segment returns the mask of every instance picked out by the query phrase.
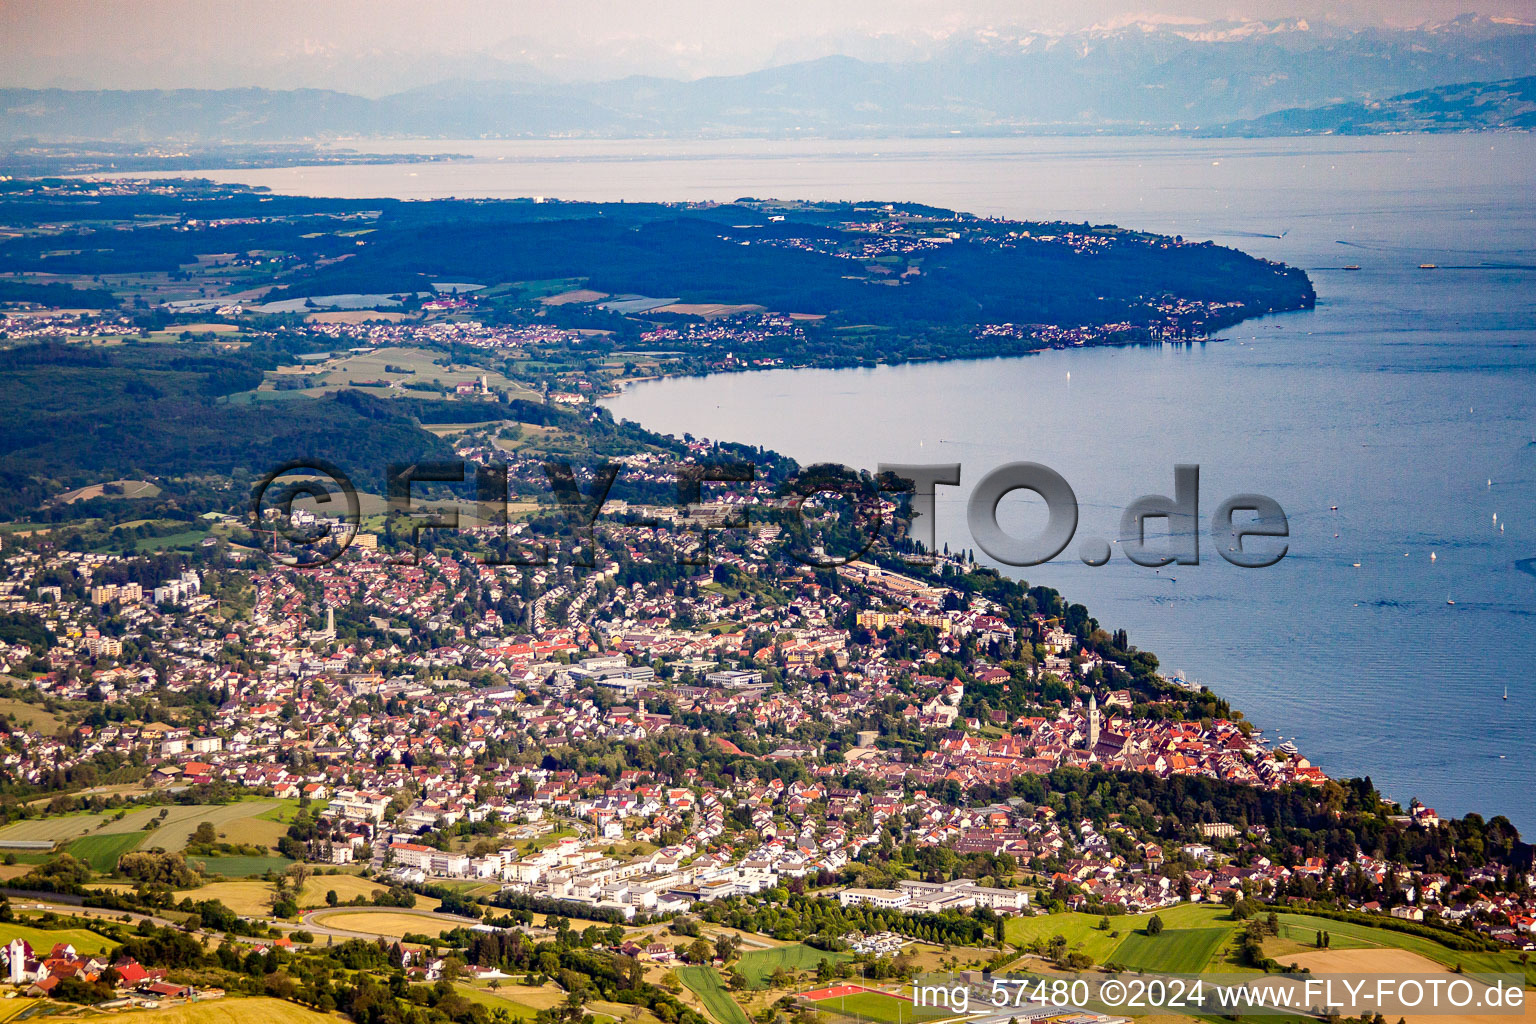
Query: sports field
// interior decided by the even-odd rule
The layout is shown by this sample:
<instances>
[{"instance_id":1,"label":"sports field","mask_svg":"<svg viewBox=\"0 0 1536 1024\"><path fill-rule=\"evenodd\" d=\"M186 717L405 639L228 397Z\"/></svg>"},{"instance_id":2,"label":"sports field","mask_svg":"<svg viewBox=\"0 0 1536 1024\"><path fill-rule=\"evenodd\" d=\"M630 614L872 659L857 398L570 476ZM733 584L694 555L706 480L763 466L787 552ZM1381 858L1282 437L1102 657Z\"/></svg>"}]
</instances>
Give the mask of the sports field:
<instances>
[{"instance_id":1,"label":"sports field","mask_svg":"<svg viewBox=\"0 0 1536 1024\"><path fill-rule=\"evenodd\" d=\"M725 988L718 973L714 968L705 966L688 966L677 969L679 981L700 998L711 1016L720 1024L750 1024L745 1014Z\"/></svg>"},{"instance_id":2,"label":"sports field","mask_svg":"<svg viewBox=\"0 0 1536 1024\"><path fill-rule=\"evenodd\" d=\"M821 960L826 959L831 965L852 958L848 953L824 951L799 943L764 949L752 950L741 955L738 970L753 988L764 988L774 972L781 968L789 972L814 971Z\"/></svg>"},{"instance_id":3,"label":"sports field","mask_svg":"<svg viewBox=\"0 0 1536 1024\"><path fill-rule=\"evenodd\" d=\"M910 1024L954 1015L945 1008L916 1007L911 999L853 985L844 985L805 994L804 997L813 1002L817 1010L847 1018L877 1022L881 1024ZM828 993L822 999L810 999L824 992Z\"/></svg>"}]
</instances>

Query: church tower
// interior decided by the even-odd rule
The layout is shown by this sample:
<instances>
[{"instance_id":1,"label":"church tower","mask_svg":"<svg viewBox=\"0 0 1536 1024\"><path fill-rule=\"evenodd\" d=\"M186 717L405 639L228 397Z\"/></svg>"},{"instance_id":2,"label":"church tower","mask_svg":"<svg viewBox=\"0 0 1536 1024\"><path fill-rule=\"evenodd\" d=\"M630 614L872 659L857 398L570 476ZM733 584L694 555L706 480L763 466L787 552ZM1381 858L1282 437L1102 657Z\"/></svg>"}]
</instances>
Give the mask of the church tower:
<instances>
[{"instance_id":1,"label":"church tower","mask_svg":"<svg viewBox=\"0 0 1536 1024\"><path fill-rule=\"evenodd\" d=\"M1091 695L1088 710L1088 726L1087 749L1092 750L1098 745L1100 733L1100 718L1095 695Z\"/></svg>"}]
</instances>

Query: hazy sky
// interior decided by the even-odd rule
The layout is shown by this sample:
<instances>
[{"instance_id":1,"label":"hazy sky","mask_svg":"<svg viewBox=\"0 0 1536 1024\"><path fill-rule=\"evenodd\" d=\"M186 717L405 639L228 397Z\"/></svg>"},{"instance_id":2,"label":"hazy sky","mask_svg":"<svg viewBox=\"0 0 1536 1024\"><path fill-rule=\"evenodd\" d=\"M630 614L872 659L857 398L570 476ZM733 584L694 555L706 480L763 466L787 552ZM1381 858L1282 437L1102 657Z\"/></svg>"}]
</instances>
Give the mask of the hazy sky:
<instances>
[{"instance_id":1,"label":"hazy sky","mask_svg":"<svg viewBox=\"0 0 1536 1024\"><path fill-rule=\"evenodd\" d=\"M505 77L516 71L575 79L602 79L640 72L682 77L736 72L838 52L867 57L908 56L943 38L1000 28L1067 30L1140 19L1170 20L1304 17L1348 22L1411 24L1472 12L1536 21L1535 0L936 0L334 0L0 0L0 85L99 87L323 86L376 94L449 77Z\"/></svg>"}]
</instances>

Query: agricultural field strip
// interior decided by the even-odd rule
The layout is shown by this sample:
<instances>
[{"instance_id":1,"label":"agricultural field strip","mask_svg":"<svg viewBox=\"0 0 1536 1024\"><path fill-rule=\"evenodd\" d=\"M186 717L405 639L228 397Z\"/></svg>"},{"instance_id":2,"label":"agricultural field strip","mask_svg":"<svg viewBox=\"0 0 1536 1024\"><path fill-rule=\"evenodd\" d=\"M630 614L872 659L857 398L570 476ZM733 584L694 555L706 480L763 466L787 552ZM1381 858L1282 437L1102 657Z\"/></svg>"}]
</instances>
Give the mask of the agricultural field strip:
<instances>
[{"instance_id":1,"label":"agricultural field strip","mask_svg":"<svg viewBox=\"0 0 1536 1024\"><path fill-rule=\"evenodd\" d=\"M140 832L149 840L143 847L161 847L169 851L181 850L199 823L209 821L222 831L229 831L224 827L246 818L257 818L264 813L280 806L277 801L240 801L225 805L174 805L145 807L131 810L119 820L117 810L90 814L75 814L17 822L0 829L0 840L37 840L57 842L89 835L109 835ZM153 822L160 822L154 830L146 831L145 826ZM162 811L169 811L163 821L158 817ZM241 841L232 835L230 841Z\"/></svg>"}]
</instances>

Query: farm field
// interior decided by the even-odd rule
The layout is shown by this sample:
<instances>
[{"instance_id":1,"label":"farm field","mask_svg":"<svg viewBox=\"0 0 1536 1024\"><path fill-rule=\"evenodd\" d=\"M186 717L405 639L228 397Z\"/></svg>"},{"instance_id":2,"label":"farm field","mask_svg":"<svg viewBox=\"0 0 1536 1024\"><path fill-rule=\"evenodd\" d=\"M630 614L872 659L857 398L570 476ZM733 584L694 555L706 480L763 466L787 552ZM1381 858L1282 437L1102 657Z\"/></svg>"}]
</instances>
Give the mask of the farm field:
<instances>
[{"instance_id":1,"label":"farm field","mask_svg":"<svg viewBox=\"0 0 1536 1024\"><path fill-rule=\"evenodd\" d=\"M226 857L194 857L189 859L189 864L205 866L204 874L218 874L230 878L250 877L263 874L269 870L283 871L294 862L286 858L274 855L263 857L234 856Z\"/></svg>"},{"instance_id":2,"label":"farm field","mask_svg":"<svg viewBox=\"0 0 1536 1024\"><path fill-rule=\"evenodd\" d=\"M217 899L237 913L248 916L264 916L270 912L270 898L274 890L272 883L258 878L211 882L197 888L177 891L177 896L197 899ZM370 899L377 892L385 891L386 887L355 876L356 875L313 875L306 881L298 902L301 909L312 909L326 906L326 892L335 891L340 902L345 903L359 896ZM418 905L430 910L437 903L423 898Z\"/></svg>"},{"instance_id":3,"label":"farm field","mask_svg":"<svg viewBox=\"0 0 1536 1024\"><path fill-rule=\"evenodd\" d=\"M299 904L302 908L326 906L326 895L328 891L335 891L339 900L344 903L356 897L370 898L377 893L387 891L387 887L372 881L348 874L334 875L313 875L306 882L300 895ZM438 901L418 896L418 908L430 909L438 905Z\"/></svg>"},{"instance_id":4,"label":"farm field","mask_svg":"<svg viewBox=\"0 0 1536 1024\"><path fill-rule=\"evenodd\" d=\"M504 981L493 991L488 984L459 983L454 991L470 1001L492 1008L504 1010L515 1020L532 1020L538 1012L565 1004L567 993L555 986L532 987L512 984ZM661 1024L655 1016L633 1005L591 1000L584 1004L583 1011L600 1020L608 1019L636 1024Z\"/></svg>"},{"instance_id":5,"label":"farm field","mask_svg":"<svg viewBox=\"0 0 1536 1024\"><path fill-rule=\"evenodd\" d=\"M143 839L142 833L107 833L83 837L70 843L65 852L79 860L89 863L92 869L101 873L107 873L114 870L120 856L136 848Z\"/></svg>"},{"instance_id":6,"label":"farm field","mask_svg":"<svg viewBox=\"0 0 1536 1024\"><path fill-rule=\"evenodd\" d=\"M320 1013L283 1000L262 997L242 998L226 998L197 1002L168 1008L133 1012L128 1016L140 1024L335 1024L340 1019L335 1015Z\"/></svg>"},{"instance_id":7,"label":"farm field","mask_svg":"<svg viewBox=\"0 0 1536 1024\"><path fill-rule=\"evenodd\" d=\"M219 831L240 833L246 818L259 818L264 813L281 805L275 800L244 800L226 805L184 805L152 806L129 810L119 819L120 810L92 814L74 814L17 822L0 829L0 840L39 840L57 842L88 836L134 833L141 838L135 848L148 849L159 847L172 852L182 850L198 824L204 821L212 822ZM230 841L240 841L231 835Z\"/></svg>"},{"instance_id":8,"label":"farm field","mask_svg":"<svg viewBox=\"0 0 1536 1024\"><path fill-rule=\"evenodd\" d=\"M249 916L267 916L270 912L269 899L273 890L270 883L253 879L233 881L215 882L194 889L178 891L177 896L201 900L216 899L238 914Z\"/></svg>"},{"instance_id":9,"label":"farm field","mask_svg":"<svg viewBox=\"0 0 1536 1024\"><path fill-rule=\"evenodd\" d=\"M1492 953L1457 951L1425 937L1354 923L1309 916L1283 913L1278 915L1283 935L1289 926L1299 929L1304 937L1314 936L1320 928L1331 935L1330 951L1335 949L1381 947L1400 949L1417 954L1440 965L1453 968L1459 964L1468 972L1497 973L1501 972L1524 973L1528 985L1536 986L1536 961L1522 967L1514 952Z\"/></svg>"},{"instance_id":10,"label":"farm field","mask_svg":"<svg viewBox=\"0 0 1536 1024\"><path fill-rule=\"evenodd\" d=\"M262 388L268 388L272 381L295 376L318 378L319 386L294 393L317 394L325 390L359 385L364 382L383 381L434 384L441 388L452 388L460 384L478 384L483 375L489 388L507 391L517 397L536 397L536 393L496 372L465 364L455 364L451 369L434 361L444 358L443 353L414 347L390 347L273 371ZM431 392L385 388L369 388L371 392L383 397L434 397Z\"/></svg>"},{"instance_id":11,"label":"farm field","mask_svg":"<svg viewBox=\"0 0 1536 1024\"><path fill-rule=\"evenodd\" d=\"M1202 972L1232 933L1232 929L1215 927L1192 929L1166 929L1156 936L1149 936L1143 931L1134 932L1124 938L1111 957L1112 962L1134 970L1169 973L1190 974Z\"/></svg>"},{"instance_id":12,"label":"farm field","mask_svg":"<svg viewBox=\"0 0 1536 1024\"><path fill-rule=\"evenodd\" d=\"M446 930L459 926L459 922L445 917L440 917L435 921L430 913L419 914L406 911L367 911L339 909L335 911L316 915L314 924L325 928L398 938L402 938L407 934L437 935Z\"/></svg>"},{"instance_id":13,"label":"farm field","mask_svg":"<svg viewBox=\"0 0 1536 1024\"><path fill-rule=\"evenodd\" d=\"M1341 973L1399 975L1429 975L1449 972L1445 966L1430 961L1419 954L1396 948L1357 948L1341 950L1323 950L1299 955L1295 958L1299 966L1317 973ZM1536 1000L1529 998L1531 994L1528 990L1522 1016L1510 1014L1410 1016L1406 1018L1409 1024L1526 1024L1536 1019Z\"/></svg>"},{"instance_id":14,"label":"farm field","mask_svg":"<svg viewBox=\"0 0 1536 1024\"><path fill-rule=\"evenodd\" d=\"M1279 912L1280 938L1267 941L1265 949L1285 964L1311 948L1318 930L1329 932L1333 949L1366 948L1394 948L1416 953L1447 968L1462 965L1467 972L1524 972L1528 983L1536 986L1536 962L1522 968L1515 953L1460 952L1427 937L1361 923ZM1098 931L1099 918L1090 914L1067 913L1008 919L1006 936L1014 945L1026 945L1037 939L1048 942L1054 935L1063 935L1070 949L1083 951L1099 963L1129 963L1128 957L1165 956L1154 952L1144 931L1151 915L1109 917L1110 931ZM1235 938L1243 922L1233 921L1226 907L1201 904L1181 904L1158 912L1166 928L1159 941L1172 933L1182 933L1179 944L1190 946L1190 959L1207 940L1215 943L1206 951L1205 970L1240 970L1220 958L1221 944ZM1224 932L1218 941L1214 935L1198 939L1189 932ZM1132 966L1165 970L1170 969L1136 962ZM1179 962L1179 954L1167 954Z\"/></svg>"},{"instance_id":15,"label":"farm field","mask_svg":"<svg viewBox=\"0 0 1536 1024\"><path fill-rule=\"evenodd\" d=\"M700 998L710 1015L720 1024L749 1024L746 1015L725 988L717 971L708 966L690 966L677 969L679 981Z\"/></svg>"},{"instance_id":16,"label":"farm field","mask_svg":"<svg viewBox=\"0 0 1536 1024\"><path fill-rule=\"evenodd\" d=\"M119 498L141 498L154 497L160 495L160 488L151 481L122 479L85 486L62 494L52 500L57 504L66 505L78 500L88 500L102 496L107 493L107 488L116 488L112 496ZM235 330L231 325L210 325L229 330Z\"/></svg>"},{"instance_id":17,"label":"farm field","mask_svg":"<svg viewBox=\"0 0 1536 1024\"><path fill-rule=\"evenodd\" d=\"M27 941L34 949L51 950L54 945L61 943L73 944L78 952L96 953L104 951L114 944L99 934L85 929L46 929L34 927L17 922L0 923L0 946L18 938Z\"/></svg>"},{"instance_id":18,"label":"farm field","mask_svg":"<svg viewBox=\"0 0 1536 1024\"><path fill-rule=\"evenodd\" d=\"M833 964L852 958L848 953L824 951L804 944L792 944L766 949L752 950L741 954L738 970L753 988L764 988L774 972L781 968L789 972L814 971L820 961L824 959Z\"/></svg>"}]
</instances>

